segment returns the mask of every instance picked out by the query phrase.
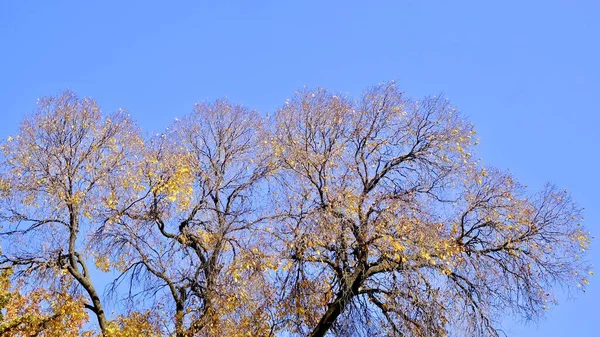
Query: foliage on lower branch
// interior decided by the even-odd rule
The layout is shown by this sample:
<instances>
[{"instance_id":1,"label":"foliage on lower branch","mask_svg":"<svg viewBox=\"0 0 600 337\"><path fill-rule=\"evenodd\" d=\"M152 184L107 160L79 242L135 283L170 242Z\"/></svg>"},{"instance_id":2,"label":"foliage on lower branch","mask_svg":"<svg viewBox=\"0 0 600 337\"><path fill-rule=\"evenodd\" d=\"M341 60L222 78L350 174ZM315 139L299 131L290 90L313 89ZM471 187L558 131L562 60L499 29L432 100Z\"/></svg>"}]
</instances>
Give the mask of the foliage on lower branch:
<instances>
[{"instance_id":1,"label":"foliage on lower branch","mask_svg":"<svg viewBox=\"0 0 600 337\"><path fill-rule=\"evenodd\" d=\"M72 296L60 288L53 290L42 288L35 288L23 293L19 288L11 283L10 277L13 272L9 269L1 271L0 278L0 336L30 337L37 336L78 336L84 324L88 319L88 315L85 311L82 298L78 296Z\"/></svg>"}]
</instances>

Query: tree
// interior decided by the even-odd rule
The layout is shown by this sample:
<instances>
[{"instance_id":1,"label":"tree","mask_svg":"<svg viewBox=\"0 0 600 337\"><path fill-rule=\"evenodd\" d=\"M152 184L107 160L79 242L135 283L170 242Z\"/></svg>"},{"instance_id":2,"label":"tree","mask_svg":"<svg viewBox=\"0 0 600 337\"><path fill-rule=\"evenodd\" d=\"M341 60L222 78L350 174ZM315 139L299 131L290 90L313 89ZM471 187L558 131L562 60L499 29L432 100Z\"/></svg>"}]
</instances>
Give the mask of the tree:
<instances>
[{"instance_id":1,"label":"tree","mask_svg":"<svg viewBox=\"0 0 600 337\"><path fill-rule=\"evenodd\" d=\"M4 250L0 259L0 267L13 269L16 277L30 284L49 284L49 290L65 285L73 295L83 291L88 299L84 306L96 316L100 330L104 333L107 326L107 319L99 293L91 279L89 264L90 253L95 248L87 246L90 234L99 223L110 206L110 191L124 182L118 180L129 168L129 162L135 160L134 148L142 143L131 120L122 112L103 118L96 102L87 98L80 99L71 91L66 91L57 96L40 99L37 110L22 121L18 135L2 145L3 156L0 165L1 179L0 220L6 224L0 234L5 240Z\"/></svg>"},{"instance_id":2,"label":"tree","mask_svg":"<svg viewBox=\"0 0 600 337\"><path fill-rule=\"evenodd\" d=\"M372 87L357 103L322 90L300 92L278 111L275 147L281 167L281 190L287 197L280 200L281 210L286 210L287 220L279 229L281 256L287 262L278 283L282 293L284 311L293 332L314 337L328 335L443 336L460 330L460 335L498 335L496 314L510 309L529 318L537 318L551 299L547 289L555 283L582 279L586 269L579 255L588 245L587 235L579 225L581 211L566 194L551 186L534 196L525 194L522 186L506 173L485 167L471 155L475 141L473 128L442 97L430 97L417 101L409 100L391 83Z\"/></svg>"},{"instance_id":3,"label":"tree","mask_svg":"<svg viewBox=\"0 0 600 337\"><path fill-rule=\"evenodd\" d=\"M121 269L122 275L116 280L115 285L125 280L145 279L142 295L167 290L160 303L171 303L163 308L171 314L176 336L194 336L245 335L249 332L255 336L267 335L271 332L268 283L264 279L262 272L269 264L261 250L261 236L256 227L267 218L261 215L260 186L272 171L268 147L261 140L264 134L261 119L255 111L221 100L211 104L197 104L192 114L173 124L166 133L154 138L147 150L139 181L145 187L135 199L114 216L114 225L103 227L101 235L114 261L131 261Z\"/></svg>"},{"instance_id":4,"label":"tree","mask_svg":"<svg viewBox=\"0 0 600 337\"><path fill-rule=\"evenodd\" d=\"M582 211L565 192L551 185L532 195L508 173L486 166L473 155L476 143L474 127L442 97L409 100L390 82L367 89L358 102L322 89L300 91L270 118L226 100L197 104L192 113L175 122L163 133L144 140L134 122L122 111L105 117L95 102L66 91L57 96L41 99L35 112L23 120L18 135L1 144L0 175L0 336L196 336L499 336L497 316L508 311L536 320L553 301L550 290L557 285L585 287L588 267L583 256L590 239L580 223ZM102 297L96 272L113 272L104 276L112 281ZM95 318L97 329L83 331L90 312Z\"/></svg>"}]
</instances>

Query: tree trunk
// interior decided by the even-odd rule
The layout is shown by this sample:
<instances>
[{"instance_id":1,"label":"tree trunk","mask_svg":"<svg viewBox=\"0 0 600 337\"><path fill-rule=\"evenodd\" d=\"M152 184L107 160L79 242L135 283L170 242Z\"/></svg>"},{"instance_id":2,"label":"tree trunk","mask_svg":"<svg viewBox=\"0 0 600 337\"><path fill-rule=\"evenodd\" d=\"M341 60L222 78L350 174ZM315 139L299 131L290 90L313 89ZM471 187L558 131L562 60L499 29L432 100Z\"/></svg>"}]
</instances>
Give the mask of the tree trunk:
<instances>
[{"instance_id":1,"label":"tree trunk","mask_svg":"<svg viewBox=\"0 0 600 337\"><path fill-rule=\"evenodd\" d=\"M334 301L328 305L328 309L319 321L309 336L310 337L323 337L331 328L348 303L350 303L353 298L358 292L358 290L362 284L365 272L363 268L359 267L355 272L352 278L352 282L346 287L338 292Z\"/></svg>"}]
</instances>

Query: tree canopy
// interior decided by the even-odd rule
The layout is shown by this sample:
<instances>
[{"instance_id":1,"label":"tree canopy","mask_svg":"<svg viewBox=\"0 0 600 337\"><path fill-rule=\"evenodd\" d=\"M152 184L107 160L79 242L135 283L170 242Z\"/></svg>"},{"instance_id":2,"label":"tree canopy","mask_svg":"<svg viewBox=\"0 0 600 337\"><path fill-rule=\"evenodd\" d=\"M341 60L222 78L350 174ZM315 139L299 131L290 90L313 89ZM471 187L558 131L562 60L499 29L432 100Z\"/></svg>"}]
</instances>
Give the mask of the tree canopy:
<instances>
[{"instance_id":1,"label":"tree canopy","mask_svg":"<svg viewBox=\"0 0 600 337\"><path fill-rule=\"evenodd\" d=\"M558 285L585 288L590 270L584 256L590 240L582 222L582 210L565 191L550 184L533 194L507 172L484 165L475 155L477 140L474 126L443 97L433 96L417 100L409 98L392 83L383 83L367 89L358 100L320 88L300 90L270 117L226 100L197 104L191 113L169 126L163 134L147 137L125 111L104 115L95 101L68 91L39 100L36 111L22 120L18 133L0 144L0 336L455 336L498 336L502 314L512 313L535 321L554 303L553 289ZM104 289L98 289L107 279L111 283Z\"/></svg>"}]
</instances>

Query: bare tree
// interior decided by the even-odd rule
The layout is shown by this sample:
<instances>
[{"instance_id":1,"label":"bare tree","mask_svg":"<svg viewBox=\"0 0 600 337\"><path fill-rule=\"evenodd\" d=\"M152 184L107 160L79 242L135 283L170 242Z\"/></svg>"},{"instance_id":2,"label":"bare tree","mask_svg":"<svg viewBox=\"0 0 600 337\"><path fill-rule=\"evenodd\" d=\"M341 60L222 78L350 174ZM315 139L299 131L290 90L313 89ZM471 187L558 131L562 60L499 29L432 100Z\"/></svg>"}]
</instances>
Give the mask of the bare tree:
<instances>
[{"instance_id":1,"label":"bare tree","mask_svg":"<svg viewBox=\"0 0 600 337\"><path fill-rule=\"evenodd\" d=\"M2 191L0 201L0 219L5 225L0 234L4 239L4 248L0 261L2 268L11 268L17 277L28 279L30 283L42 280L54 284L60 283L65 276L86 293L88 301L84 306L95 314L102 333L106 330L107 320L99 294L93 283L88 265L87 236L106 209L104 203L106 187L123 172L128 169L128 162L133 159L131 148L141 143L134 125L123 112L104 118L96 102L87 98L78 98L72 91L66 91L57 96L40 99L36 112L23 120L17 137L9 137L8 142L2 145L2 158L0 164Z\"/></svg>"},{"instance_id":2,"label":"bare tree","mask_svg":"<svg viewBox=\"0 0 600 337\"><path fill-rule=\"evenodd\" d=\"M257 226L267 218L261 212L260 186L273 170L269 154L269 147L263 143L263 123L257 113L223 100L210 104L197 104L192 114L173 124L168 132L153 139L147 153L143 170L145 189L141 198L125 208L117 217L117 224L103 229L102 235L117 260L124 253L132 264L125 265L123 277L137 279L144 276L147 285L142 293L146 294L164 288L171 303L174 321L174 329L177 336L237 334L267 335L271 331L268 284L261 273L271 264L261 250L261 236Z\"/></svg>"},{"instance_id":3,"label":"bare tree","mask_svg":"<svg viewBox=\"0 0 600 337\"><path fill-rule=\"evenodd\" d=\"M284 316L292 333L314 337L327 335L444 336L453 331L472 336L497 335L496 314L511 309L529 318L538 316L550 299L547 291L553 284L582 279L586 270L579 256L588 243L586 233L579 227L580 211L567 195L549 186L536 196L528 196L508 174L491 169L472 159L471 152L475 142L473 129L442 97L430 97L417 101L408 99L391 83L373 87L357 102L320 90L301 92L278 111L275 147L281 167L280 189L287 197L280 199L280 208L289 215L279 229L281 255L286 261L278 279Z\"/></svg>"}]
</instances>

